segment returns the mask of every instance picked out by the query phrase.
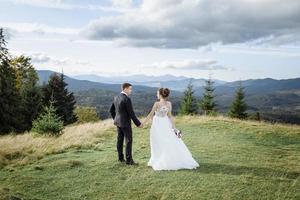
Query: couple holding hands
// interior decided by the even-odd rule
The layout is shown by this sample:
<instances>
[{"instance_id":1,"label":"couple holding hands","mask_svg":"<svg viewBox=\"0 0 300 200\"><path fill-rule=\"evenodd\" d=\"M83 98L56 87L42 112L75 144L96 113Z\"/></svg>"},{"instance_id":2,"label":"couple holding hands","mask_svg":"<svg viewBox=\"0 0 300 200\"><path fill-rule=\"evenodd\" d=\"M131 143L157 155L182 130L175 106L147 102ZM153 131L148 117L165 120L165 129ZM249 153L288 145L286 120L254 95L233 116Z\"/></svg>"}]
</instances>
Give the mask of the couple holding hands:
<instances>
[{"instance_id":1,"label":"couple holding hands","mask_svg":"<svg viewBox=\"0 0 300 200\"><path fill-rule=\"evenodd\" d=\"M151 155L147 165L151 167L155 170L167 170L190 169L194 169L200 166L194 159L181 138L181 133L175 126L174 118L172 114L172 105L168 98L170 91L168 88L159 88L156 93L157 99L150 112L142 123L140 121L135 115L130 97L132 90L132 85L129 83L123 83L121 92L119 95L115 96L109 111L114 121L114 125L116 125L118 134L117 139L117 148L119 161L124 162L129 165L139 165L132 159L132 134L131 119L137 127L143 128L148 121L152 119L152 122L150 130L150 141ZM124 160L123 147L124 140L125 138L126 150L126 156Z\"/></svg>"}]
</instances>

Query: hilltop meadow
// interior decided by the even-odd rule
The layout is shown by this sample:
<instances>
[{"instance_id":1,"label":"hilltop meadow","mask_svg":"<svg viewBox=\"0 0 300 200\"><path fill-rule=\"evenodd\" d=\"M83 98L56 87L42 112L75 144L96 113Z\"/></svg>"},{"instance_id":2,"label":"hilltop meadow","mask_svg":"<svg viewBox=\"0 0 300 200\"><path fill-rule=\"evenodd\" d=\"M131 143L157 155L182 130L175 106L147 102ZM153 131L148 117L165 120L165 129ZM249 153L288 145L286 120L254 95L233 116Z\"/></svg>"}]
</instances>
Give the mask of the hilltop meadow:
<instances>
[{"instance_id":1,"label":"hilltop meadow","mask_svg":"<svg viewBox=\"0 0 300 200\"><path fill-rule=\"evenodd\" d=\"M12 134L0 137L0 199L141 199L296 199L300 199L300 125L272 124L262 122L237 120L224 117L183 116L176 118L177 127L184 131L183 139L195 158L201 166L195 170L161 171L154 171L146 165L150 156L149 139L149 125L144 129L134 128L133 151L134 159L140 164L136 166L128 166L117 162L116 141L116 131L110 119L93 123L87 123L67 126L59 136L41 136L31 132L16 135Z\"/></svg>"}]
</instances>

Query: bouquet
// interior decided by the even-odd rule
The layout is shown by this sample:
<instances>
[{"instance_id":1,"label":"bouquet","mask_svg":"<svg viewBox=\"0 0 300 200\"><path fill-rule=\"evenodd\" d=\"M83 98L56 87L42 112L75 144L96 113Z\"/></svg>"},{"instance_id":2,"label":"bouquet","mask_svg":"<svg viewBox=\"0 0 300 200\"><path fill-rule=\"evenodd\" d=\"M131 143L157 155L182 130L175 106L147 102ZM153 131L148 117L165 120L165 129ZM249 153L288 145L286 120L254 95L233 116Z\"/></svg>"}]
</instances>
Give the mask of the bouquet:
<instances>
[{"instance_id":1,"label":"bouquet","mask_svg":"<svg viewBox=\"0 0 300 200\"><path fill-rule=\"evenodd\" d=\"M173 130L175 134L178 138L181 138L182 137L182 133L179 129L175 128Z\"/></svg>"}]
</instances>

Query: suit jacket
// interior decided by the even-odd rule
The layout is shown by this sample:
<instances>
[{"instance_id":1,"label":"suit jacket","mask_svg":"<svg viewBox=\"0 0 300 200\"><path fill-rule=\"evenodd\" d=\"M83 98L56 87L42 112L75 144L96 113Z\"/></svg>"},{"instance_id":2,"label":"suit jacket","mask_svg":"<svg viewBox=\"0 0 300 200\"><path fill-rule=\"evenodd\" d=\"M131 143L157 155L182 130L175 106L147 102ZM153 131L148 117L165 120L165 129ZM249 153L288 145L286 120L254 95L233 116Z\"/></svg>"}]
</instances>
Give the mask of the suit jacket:
<instances>
[{"instance_id":1,"label":"suit jacket","mask_svg":"<svg viewBox=\"0 0 300 200\"><path fill-rule=\"evenodd\" d=\"M134 124L138 127L141 123L136 116L133 110L133 108L131 100L126 94L120 93L120 94L114 97L114 99L113 103L112 103L109 111L111 115L114 120L114 124L119 127L131 127L131 120L133 120Z\"/></svg>"}]
</instances>

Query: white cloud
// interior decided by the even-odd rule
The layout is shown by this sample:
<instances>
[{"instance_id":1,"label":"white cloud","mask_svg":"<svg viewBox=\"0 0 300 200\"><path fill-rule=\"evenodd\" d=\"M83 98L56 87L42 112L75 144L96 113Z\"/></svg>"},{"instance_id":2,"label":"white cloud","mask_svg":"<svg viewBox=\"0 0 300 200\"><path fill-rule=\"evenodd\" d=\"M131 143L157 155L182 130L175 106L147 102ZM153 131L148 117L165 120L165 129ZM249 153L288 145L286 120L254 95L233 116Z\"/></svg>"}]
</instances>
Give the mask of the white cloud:
<instances>
[{"instance_id":1,"label":"white cloud","mask_svg":"<svg viewBox=\"0 0 300 200\"><path fill-rule=\"evenodd\" d=\"M36 52L31 52L24 54L28 56L32 59L32 63L37 64L44 64L59 65L63 65L61 66L68 65L87 65L91 66L92 64L88 61L79 60L75 60L70 58L65 58L61 59L51 56L48 55L44 53Z\"/></svg>"},{"instance_id":2,"label":"white cloud","mask_svg":"<svg viewBox=\"0 0 300 200\"><path fill-rule=\"evenodd\" d=\"M270 45L270 44L266 45L244 44L240 45L235 45L219 46L213 47L215 46L210 46L210 48L208 51L214 52L225 53L233 53L244 54L255 55L259 55L266 56L264 55L270 56L283 57L287 58L300 57L300 45L299 47L291 46L281 46L279 47ZM207 50L205 49L202 51L204 52Z\"/></svg>"},{"instance_id":3,"label":"white cloud","mask_svg":"<svg viewBox=\"0 0 300 200\"><path fill-rule=\"evenodd\" d=\"M72 63L72 60L69 58L60 59L49 56L43 53L33 53L28 56L31 57L33 63L39 64L44 63L58 65L64 65Z\"/></svg>"},{"instance_id":4,"label":"white cloud","mask_svg":"<svg viewBox=\"0 0 300 200\"><path fill-rule=\"evenodd\" d=\"M198 71L198 70L202 71L202 70L206 71L215 70L233 70L233 68L226 67L219 64L218 63L217 61L213 60L183 60L181 61L165 61L148 65L142 66L145 68L167 69L176 70L189 70L187 71L193 70Z\"/></svg>"},{"instance_id":5,"label":"white cloud","mask_svg":"<svg viewBox=\"0 0 300 200\"><path fill-rule=\"evenodd\" d=\"M106 11L125 12L130 11L131 0L112 0L112 1L111 5L102 5L101 2L91 3L88 2L90 1L83 1L79 4L78 1L74 2L66 0L8 0L15 4L20 5L28 5L38 7L42 7L60 9L67 10L78 9L97 10Z\"/></svg>"},{"instance_id":6,"label":"white cloud","mask_svg":"<svg viewBox=\"0 0 300 200\"><path fill-rule=\"evenodd\" d=\"M13 31L15 34L20 33L28 33L47 34L45 33L51 34L55 33L55 34L74 35L78 33L79 33L80 30L71 28L62 28L49 26L44 24L32 23L24 23L10 22L8 23L4 22L0 22L0 27Z\"/></svg>"},{"instance_id":7,"label":"white cloud","mask_svg":"<svg viewBox=\"0 0 300 200\"><path fill-rule=\"evenodd\" d=\"M145 47L168 48L196 48L213 43L231 44L240 43L245 43L272 36L272 41L266 39L266 42L273 45L292 44L298 45L300 40L300 1L290 0L283 1L279 0L163 0L145 0L137 10L116 16L104 17L93 21L88 25L83 33L87 38L95 40L116 40L119 44Z\"/></svg>"}]
</instances>

